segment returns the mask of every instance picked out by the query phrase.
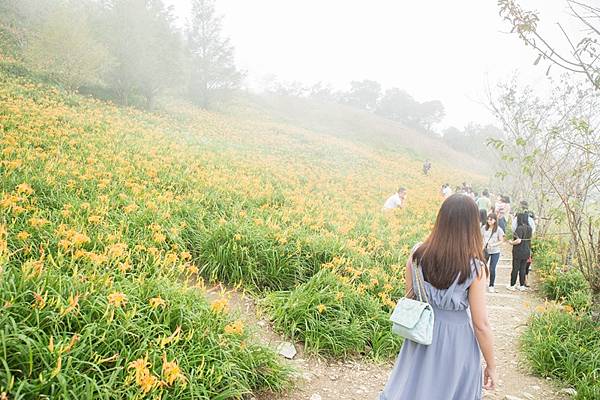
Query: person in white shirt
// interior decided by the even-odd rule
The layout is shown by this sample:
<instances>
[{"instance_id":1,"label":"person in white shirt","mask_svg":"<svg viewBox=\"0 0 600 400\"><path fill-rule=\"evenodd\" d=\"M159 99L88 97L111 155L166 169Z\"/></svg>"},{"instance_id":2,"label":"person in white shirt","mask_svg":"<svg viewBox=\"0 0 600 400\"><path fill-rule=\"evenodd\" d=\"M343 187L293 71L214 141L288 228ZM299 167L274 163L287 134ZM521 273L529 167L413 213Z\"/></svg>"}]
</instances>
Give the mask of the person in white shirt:
<instances>
[{"instance_id":1,"label":"person in white shirt","mask_svg":"<svg viewBox=\"0 0 600 400\"><path fill-rule=\"evenodd\" d=\"M406 190L404 187L400 187L397 192L389 197L384 204L383 208L384 210L388 210L397 208L401 208L403 207L403 203L406 197Z\"/></svg>"},{"instance_id":2,"label":"person in white shirt","mask_svg":"<svg viewBox=\"0 0 600 400\"><path fill-rule=\"evenodd\" d=\"M501 249L500 246L504 239L504 231L498 225L496 213L490 213L487 217L487 221L481 228L481 232L483 237L484 247L484 254L486 258L486 262L489 262L490 279L489 281L488 292L495 293L495 287L496 269L500 256Z\"/></svg>"},{"instance_id":3,"label":"person in white shirt","mask_svg":"<svg viewBox=\"0 0 600 400\"><path fill-rule=\"evenodd\" d=\"M448 198L449 196L453 194L452 188L451 188L449 184L446 183L442 188L442 193L444 197L444 198Z\"/></svg>"}]
</instances>

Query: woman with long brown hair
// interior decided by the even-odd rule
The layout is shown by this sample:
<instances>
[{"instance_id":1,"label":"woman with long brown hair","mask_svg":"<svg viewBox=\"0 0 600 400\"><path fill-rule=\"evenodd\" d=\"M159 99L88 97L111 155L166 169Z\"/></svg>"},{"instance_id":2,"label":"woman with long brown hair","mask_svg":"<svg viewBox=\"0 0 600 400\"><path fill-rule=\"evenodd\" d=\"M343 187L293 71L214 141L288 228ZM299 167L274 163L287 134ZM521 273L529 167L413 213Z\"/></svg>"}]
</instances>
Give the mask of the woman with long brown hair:
<instances>
[{"instance_id":1,"label":"woman with long brown hair","mask_svg":"<svg viewBox=\"0 0 600 400\"><path fill-rule=\"evenodd\" d=\"M393 370L383 391L380 395L380 400L438 400L478 400L482 398L482 388L494 390L496 378L492 331L488 320L485 299L488 270L484 261L482 236L480 229L478 208L473 199L466 195L454 194L447 198L441 206L432 232L424 242L415 246L407 262L406 275L406 292L410 294L417 283L415 273L420 273L428 301L433 308L435 319L432 344L427 345L405 340ZM486 362L486 369L482 372L480 349Z\"/></svg>"}]
</instances>

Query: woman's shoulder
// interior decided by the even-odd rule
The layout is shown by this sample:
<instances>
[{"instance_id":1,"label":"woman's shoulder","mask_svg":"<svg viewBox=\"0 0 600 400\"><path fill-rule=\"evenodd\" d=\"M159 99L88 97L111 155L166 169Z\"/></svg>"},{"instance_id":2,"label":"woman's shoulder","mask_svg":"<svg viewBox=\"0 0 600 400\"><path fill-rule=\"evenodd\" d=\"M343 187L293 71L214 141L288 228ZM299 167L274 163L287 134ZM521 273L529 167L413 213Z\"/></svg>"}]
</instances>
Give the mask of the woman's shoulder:
<instances>
[{"instance_id":1,"label":"woman's shoulder","mask_svg":"<svg viewBox=\"0 0 600 400\"><path fill-rule=\"evenodd\" d=\"M422 242L418 242L412 247L411 252L411 254L415 252L422 244Z\"/></svg>"},{"instance_id":2,"label":"woman's shoulder","mask_svg":"<svg viewBox=\"0 0 600 400\"><path fill-rule=\"evenodd\" d=\"M479 260L480 259L473 258L471 261L471 273L465 284L468 287L481 273L485 265L483 261Z\"/></svg>"},{"instance_id":3,"label":"woman's shoulder","mask_svg":"<svg viewBox=\"0 0 600 400\"><path fill-rule=\"evenodd\" d=\"M409 258L412 259L415 257L415 253L422 244L422 242L418 242L412 247L410 253Z\"/></svg>"}]
</instances>

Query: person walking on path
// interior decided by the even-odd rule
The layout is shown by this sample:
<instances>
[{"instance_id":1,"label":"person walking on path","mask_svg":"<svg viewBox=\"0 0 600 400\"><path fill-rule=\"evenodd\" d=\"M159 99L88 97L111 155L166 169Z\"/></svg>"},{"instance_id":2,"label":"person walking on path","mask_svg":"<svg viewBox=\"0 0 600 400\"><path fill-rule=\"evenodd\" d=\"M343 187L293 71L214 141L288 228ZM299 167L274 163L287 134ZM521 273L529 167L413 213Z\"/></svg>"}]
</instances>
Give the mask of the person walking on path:
<instances>
[{"instance_id":1,"label":"person walking on path","mask_svg":"<svg viewBox=\"0 0 600 400\"><path fill-rule=\"evenodd\" d=\"M486 257L486 263L488 262L490 273L488 291L492 293L496 292L495 288L496 268L499 260L501 251L500 246L504 239L504 231L498 226L496 214L492 213L487 216L487 222L481 229L484 245L484 253Z\"/></svg>"},{"instance_id":2,"label":"person walking on path","mask_svg":"<svg viewBox=\"0 0 600 400\"><path fill-rule=\"evenodd\" d=\"M404 201L406 197L406 190L404 187L400 187L397 192L389 197L384 204L383 209L385 210L389 210L397 208L402 208L403 206Z\"/></svg>"},{"instance_id":3,"label":"person walking on path","mask_svg":"<svg viewBox=\"0 0 600 400\"><path fill-rule=\"evenodd\" d=\"M498 218L498 226L504 231L506 231L506 222L507 224L506 218L510 213L510 199L504 195L500 195L494 207L494 211Z\"/></svg>"},{"instance_id":4,"label":"person walking on path","mask_svg":"<svg viewBox=\"0 0 600 400\"><path fill-rule=\"evenodd\" d=\"M528 214L524 213L519 213L517 216L517 226L513 234L513 240L508 242L513 245L512 252L512 265L511 280L508 289L513 291L516 290L516 280L518 274L519 280L519 290L526 290L525 281L526 271L528 259L531 255L531 245L532 229L528 224Z\"/></svg>"},{"instance_id":5,"label":"person walking on path","mask_svg":"<svg viewBox=\"0 0 600 400\"><path fill-rule=\"evenodd\" d=\"M519 204L519 211L527 214L528 216L527 221L532 230L532 239L535 234L536 230L535 215L529 208L528 202L525 200L521 200ZM531 267L532 260L531 255L527 261L526 265L525 280L525 286L529 288L528 281L528 277ZM513 232L516 230L517 224L517 218L515 217L512 221L511 225Z\"/></svg>"},{"instance_id":6,"label":"person walking on path","mask_svg":"<svg viewBox=\"0 0 600 400\"><path fill-rule=\"evenodd\" d=\"M482 193L482 195L477 198L476 202L480 210L484 210L488 213L491 209L491 201L489 197L489 193L488 189L484 189Z\"/></svg>"},{"instance_id":7,"label":"person walking on path","mask_svg":"<svg viewBox=\"0 0 600 400\"><path fill-rule=\"evenodd\" d=\"M379 394L379 400L439 399L450 400L481 400L482 387L491 391L496 386L496 369L493 346L493 337L487 314L485 292L488 270L484 262L482 237L480 233L479 215L476 203L467 195L454 194L443 202L432 231L423 244L416 245L408 259L405 276L407 293L412 293L417 280L412 271L413 264L421 266L414 270L421 274L425 292L435 316L432 344L424 345L406 339L383 391ZM482 372L480 350L486 362L486 369Z\"/></svg>"}]
</instances>

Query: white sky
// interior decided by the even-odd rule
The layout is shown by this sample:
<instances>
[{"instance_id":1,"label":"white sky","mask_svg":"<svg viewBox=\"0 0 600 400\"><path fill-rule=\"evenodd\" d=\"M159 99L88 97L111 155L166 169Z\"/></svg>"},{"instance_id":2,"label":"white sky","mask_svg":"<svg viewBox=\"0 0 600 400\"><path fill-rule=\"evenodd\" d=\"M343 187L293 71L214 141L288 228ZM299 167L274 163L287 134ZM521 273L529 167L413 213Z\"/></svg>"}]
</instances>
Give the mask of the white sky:
<instances>
[{"instance_id":1,"label":"white sky","mask_svg":"<svg viewBox=\"0 0 600 400\"><path fill-rule=\"evenodd\" d=\"M235 47L237 65L248 72L248 84L252 85L268 74L274 74L280 81L298 81L309 84L321 81L331 83L335 88L346 89L352 80L372 79L381 83L384 88L397 87L404 89L419 101L438 99L444 104L447 114L441 126L453 125L461 128L470 121L482 123L494 122L493 118L479 102L485 101L485 86L510 78L515 71L519 72L522 82L540 87L544 87L547 64L532 65L537 55L515 36L507 34L508 28L499 15L497 0L230 0L217 0L217 12L224 16L223 32ZM552 37L561 40L555 22L569 22L564 0L522 0L524 8L540 10L541 28ZM189 11L189 0L169 0L168 4L174 4L181 18Z\"/></svg>"}]
</instances>

